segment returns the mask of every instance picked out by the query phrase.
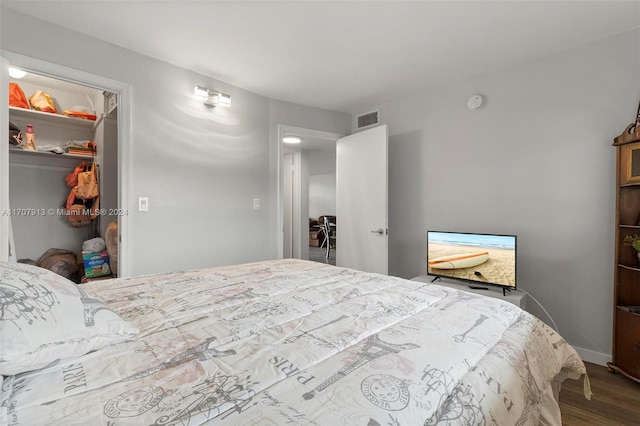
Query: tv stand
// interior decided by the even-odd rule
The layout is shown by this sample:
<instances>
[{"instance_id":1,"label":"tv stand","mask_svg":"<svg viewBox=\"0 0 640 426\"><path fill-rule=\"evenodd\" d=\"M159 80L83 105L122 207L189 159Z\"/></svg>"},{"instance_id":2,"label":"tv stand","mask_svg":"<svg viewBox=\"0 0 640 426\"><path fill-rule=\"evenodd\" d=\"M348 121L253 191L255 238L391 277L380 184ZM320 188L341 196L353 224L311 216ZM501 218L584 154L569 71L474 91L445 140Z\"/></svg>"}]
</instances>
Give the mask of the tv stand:
<instances>
[{"instance_id":1,"label":"tv stand","mask_svg":"<svg viewBox=\"0 0 640 426\"><path fill-rule=\"evenodd\" d=\"M461 282L452 282L452 280L447 280L446 278L440 279L442 277L435 277L439 279L438 283L433 285L439 285L445 287L452 288L484 296L496 298L509 302L526 310L526 294L520 291L503 288L501 292L499 288L492 289L485 286L478 286L465 284ZM432 283L437 280L432 276L428 275L419 275L411 280L427 283Z\"/></svg>"}]
</instances>

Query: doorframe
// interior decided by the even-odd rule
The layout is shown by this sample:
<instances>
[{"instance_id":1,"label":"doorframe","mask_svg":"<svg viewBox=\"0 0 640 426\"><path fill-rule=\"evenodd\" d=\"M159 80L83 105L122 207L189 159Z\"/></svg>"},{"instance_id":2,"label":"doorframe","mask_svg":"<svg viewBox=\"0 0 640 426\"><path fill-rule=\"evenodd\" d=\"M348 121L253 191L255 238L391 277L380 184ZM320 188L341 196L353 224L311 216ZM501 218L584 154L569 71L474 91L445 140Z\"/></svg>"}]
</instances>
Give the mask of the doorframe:
<instances>
[{"instance_id":1,"label":"doorframe","mask_svg":"<svg viewBox=\"0 0 640 426\"><path fill-rule=\"evenodd\" d=\"M3 142L0 152L0 235L2 239L0 242L0 261L7 262L10 256L9 245L11 243L9 231L9 222L10 218L8 214L5 214L5 209L9 208L9 193L8 189L9 171L9 157L8 144ZM0 101L0 123L9 123L8 108L8 84L4 83L8 78L8 69L9 63L8 59L4 57L0 50L0 63L1 67L0 74L0 79L3 83L0 86L0 99L7 100L6 108ZM15 247L11 247L12 253Z\"/></svg>"},{"instance_id":2,"label":"doorframe","mask_svg":"<svg viewBox=\"0 0 640 426\"><path fill-rule=\"evenodd\" d=\"M318 138L336 141L346 135L343 134L283 124L277 124L277 179L278 183L277 192L277 230L278 228L277 248L278 258L283 258L284 254L284 211L283 188L284 183L283 174L284 163L283 158L284 152L282 139L285 135L294 134L301 137ZM301 178L300 173L296 173L295 181L293 187L295 192L293 201L294 205L293 208L294 216L293 220L292 251L294 257L299 256L301 247L304 243L308 244L308 235L306 238L303 227L308 226L308 220L304 221L300 220L302 212L302 207L300 201L300 193L302 189L299 181Z\"/></svg>"},{"instance_id":3,"label":"doorframe","mask_svg":"<svg viewBox=\"0 0 640 426\"><path fill-rule=\"evenodd\" d=\"M4 50L0 50L0 56L9 61L9 65L18 67L24 70L62 80L116 93L118 97L117 119L118 123L118 208L127 212L131 212L130 206L135 205L130 202L131 192L131 160L132 156L131 113L131 85L126 83L98 75L86 72ZM118 277L130 277L132 268L131 255L132 251L130 227L131 217L127 214L118 216L119 245L118 250ZM0 210L7 208L9 193L8 171L3 173L7 173L7 179L3 179L0 183ZM8 170L8 144L5 145L0 156L0 170ZM3 116L9 109L2 107L3 113L0 117L8 123L8 116ZM1 227L5 227L4 220ZM6 225L8 227L8 219Z\"/></svg>"},{"instance_id":4,"label":"doorframe","mask_svg":"<svg viewBox=\"0 0 640 426\"><path fill-rule=\"evenodd\" d=\"M294 183L295 169L294 164L295 160L295 156L293 152L283 152L282 158L283 162L283 174L282 172L283 180L282 191L283 199L283 236L282 240L283 244L282 258L294 258L293 247L293 226L287 226L287 224L292 224L294 215L293 201Z\"/></svg>"}]
</instances>

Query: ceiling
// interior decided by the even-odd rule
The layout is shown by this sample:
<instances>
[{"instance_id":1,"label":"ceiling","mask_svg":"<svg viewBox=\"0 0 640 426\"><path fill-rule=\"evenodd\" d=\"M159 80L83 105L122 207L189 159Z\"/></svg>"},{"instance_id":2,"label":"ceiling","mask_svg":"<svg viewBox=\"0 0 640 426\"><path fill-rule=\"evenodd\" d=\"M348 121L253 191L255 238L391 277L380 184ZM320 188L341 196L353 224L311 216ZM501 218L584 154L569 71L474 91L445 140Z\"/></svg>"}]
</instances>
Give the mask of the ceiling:
<instances>
[{"instance_id":1,"label":"ceiling","mask_svg":"<svg viewBox=\"0 0 640 426\"><path fill-rule=\"evenodd\" d=\"M355 112L432 87L466 79L481 80L483 75L514 66L638 27L640 22L640 1L492 1L248 1L121 1L13 1L1 0L2 6L58 24L126 48L212 77L270 98L338 111Z\"/></svg>"}]
</instances>

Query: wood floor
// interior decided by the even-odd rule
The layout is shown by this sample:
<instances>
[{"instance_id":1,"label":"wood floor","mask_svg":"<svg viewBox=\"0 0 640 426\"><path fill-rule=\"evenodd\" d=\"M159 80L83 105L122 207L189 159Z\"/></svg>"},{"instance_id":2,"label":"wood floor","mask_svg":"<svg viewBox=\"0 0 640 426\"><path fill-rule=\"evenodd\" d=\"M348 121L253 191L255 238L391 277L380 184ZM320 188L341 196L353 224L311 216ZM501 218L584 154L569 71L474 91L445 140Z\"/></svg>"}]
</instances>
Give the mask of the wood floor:
<instances>
[{"instance_id":1,"label":"wood floor","mask_svg":"<svg viewBox=\"0 0 640 426\"><path fill-rule=\"evenodd\" d=\"M640 425L640 384L633 381L619 374L609 373L605 367L585 362L591 385L593 395L590 401L585 399L583 395L583 379L575 380L566 379L560 393L560 407L562 415L563 425L572 426L589 426L628 425Z\"/></svg>"}]
</instances>

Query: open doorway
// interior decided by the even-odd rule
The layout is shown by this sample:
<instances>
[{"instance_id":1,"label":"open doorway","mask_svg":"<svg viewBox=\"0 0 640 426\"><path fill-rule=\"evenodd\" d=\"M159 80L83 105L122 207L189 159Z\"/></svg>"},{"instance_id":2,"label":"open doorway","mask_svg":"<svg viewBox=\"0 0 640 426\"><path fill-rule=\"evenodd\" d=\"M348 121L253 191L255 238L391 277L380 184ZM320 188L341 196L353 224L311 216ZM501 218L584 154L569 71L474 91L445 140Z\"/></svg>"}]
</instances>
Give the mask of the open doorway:
<instances>
[{"instance_id":1,"label":"open doorway","mask_svg":"<svg viewBox=\"0 0 640 426\"><path fill-rule=\"evenodd\" d=\"M323 262L335 265L336 261L337 238L336 195L336 154L335 143L326 143L327 148L322 150L308 150L309 176L308 195L309 205L309 260Z\"/></svg>"},{"instance_id":2,"label":"open doorway","mask_svg":"<svg viewBox=\"0 0 640 426\"><path fill-rule=\"evenodd\" d=\"M335 264L336 242L330 247L328 260L326 256L326 244L323 233L319 228L323 225L316 222L324 216L335 216L336 196L336 141L344 135L328 132L284 125L278 125L278 131L280 166L280 199L281 213L279 217L282 223L282 257L322 261ZM296 136L301 139L299 143L289 144L283 142L284 136Z\"/></svg>"}]
</instances>

